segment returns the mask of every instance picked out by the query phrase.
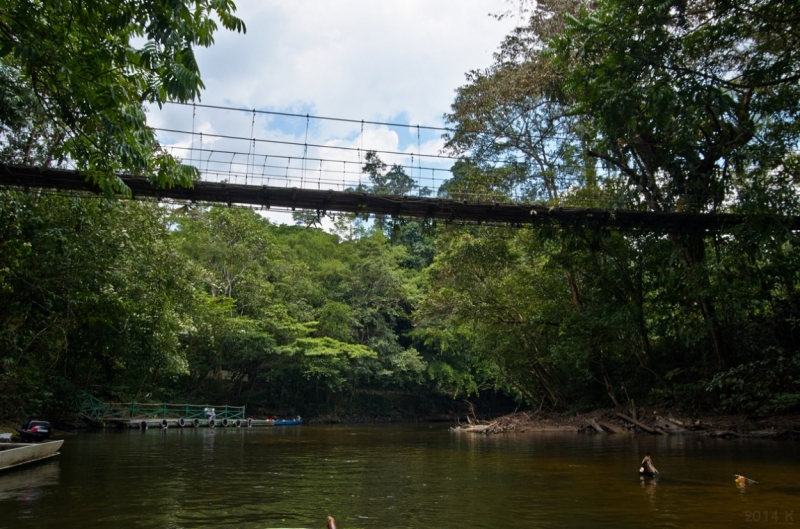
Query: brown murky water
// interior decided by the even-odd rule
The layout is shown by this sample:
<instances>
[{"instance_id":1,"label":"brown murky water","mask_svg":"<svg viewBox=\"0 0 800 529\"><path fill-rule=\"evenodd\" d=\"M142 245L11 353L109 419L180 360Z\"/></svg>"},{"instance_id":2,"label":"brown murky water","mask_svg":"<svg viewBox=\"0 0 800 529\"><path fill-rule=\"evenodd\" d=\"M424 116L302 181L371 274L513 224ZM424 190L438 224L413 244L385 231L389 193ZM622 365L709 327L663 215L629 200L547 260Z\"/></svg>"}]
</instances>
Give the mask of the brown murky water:
<instances>
[{"instance_id":1,"label":"brown murky water","mask_svg":"<svg viewBox=\"0 0 800 529\"><path fill-rule=\"evenodd\" d=\"M443 425L364 427L281 427L249 429L117 431L69 436L58 458L26 468L0 473L0 528L109 527L113 529L203 527L277 528L286 527L324 528L326 515L334 515L341 529L368 528L699 527L800 527L800 444L769 441L720 440L698 437L672 437L557 434L516 434L492 437L453 434ZM638 477L638 463L649 452L662 475L657 481ZM742 488L736 485L732 474L742 474L759 482Z\"/></svg>"}]
</instances>

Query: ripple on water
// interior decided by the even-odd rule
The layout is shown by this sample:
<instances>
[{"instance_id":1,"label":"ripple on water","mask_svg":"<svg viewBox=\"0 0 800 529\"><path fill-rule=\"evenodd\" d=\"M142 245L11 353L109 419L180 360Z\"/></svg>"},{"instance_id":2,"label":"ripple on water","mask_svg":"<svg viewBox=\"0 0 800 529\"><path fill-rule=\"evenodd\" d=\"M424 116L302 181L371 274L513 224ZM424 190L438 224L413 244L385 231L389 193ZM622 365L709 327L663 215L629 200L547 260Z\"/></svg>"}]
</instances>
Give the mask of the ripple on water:
<instances>
[{"instance_id":1,"label":"ripple on water","mask_svg":"<svg viewBox=\"0 0 800 529\"><path fill-rule=\"evenodd\" d=\"M2 489L8 475L0 475L0 527L85 527L110 523L114 529L133 527L323 527L330 513L343 528L498 527L726 527L744 525L746 511L791 511L800 492L796 482L797 446L786 443L741 442L700 438L664 438L608 435L540 434L489 436L453 435L444 428L408 426L352 427L304 427L299 428L107 432L70 438L54 466L37 467L50 470L49 477L22 473L13 475L18 484ZM639 478L637 470L643 454L651 454L662 475L658 480ZM737 472L760 481L741 490L732 480Z\"/></svg>"}]
</instances>

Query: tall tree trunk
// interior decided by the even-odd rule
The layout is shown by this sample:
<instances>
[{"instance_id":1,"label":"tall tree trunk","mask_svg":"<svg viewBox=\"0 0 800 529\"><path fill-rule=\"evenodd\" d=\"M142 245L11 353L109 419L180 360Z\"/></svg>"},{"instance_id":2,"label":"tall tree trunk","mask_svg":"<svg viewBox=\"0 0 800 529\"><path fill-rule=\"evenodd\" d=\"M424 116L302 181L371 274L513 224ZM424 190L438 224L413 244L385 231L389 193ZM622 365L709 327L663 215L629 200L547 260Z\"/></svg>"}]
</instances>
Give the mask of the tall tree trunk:
<instances>
[{"instance_id":1,"label":"tall tree trunk","mask_svg":"<svg viewBox=\"0 0 800 529\"><path fill-rule=\"evenodd\" d=\"M725 366L725 346L720 327L716 317L716 312L714 304L708 293L710 283L707 272L703 266L705 255L705 241L702 234L672 233L670 237L677 255L693 288L711 339L717 361L717 367L721 369Z\"/></svg>"}]
</instances>

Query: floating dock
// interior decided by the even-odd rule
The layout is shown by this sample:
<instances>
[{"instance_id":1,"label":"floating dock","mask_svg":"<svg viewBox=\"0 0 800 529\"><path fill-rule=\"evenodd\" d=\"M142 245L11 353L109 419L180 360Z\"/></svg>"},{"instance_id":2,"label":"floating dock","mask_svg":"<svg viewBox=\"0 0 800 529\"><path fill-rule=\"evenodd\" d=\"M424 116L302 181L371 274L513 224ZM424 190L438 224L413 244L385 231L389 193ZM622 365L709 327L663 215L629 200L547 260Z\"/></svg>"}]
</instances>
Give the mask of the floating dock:
<instances>
[{"instance_id":1,"label":"floating dock","mask_svg":"<svg viewBox=\"0 0 800 529\"><path fill-rule=\"evenodd\" d=\"M107 403L86 394L81 407L81 414L88 419L103 424L112 424L121 427L144 429L155 428L165 429L170 428L242 428L299 425L303 423L300 417L293 419L257 419L246 416L244 406L223 406L158 403Z\"/></svg>"},{"instance_id":2,"label":"floating dock","mask_svg":"<svg viewBox=\"0 0 800 529\"><path fill-rule=\"evenodd\" d=\"M116 424L120 426L135 429L140 429L159 428L163 429L172 428L244 428L274 426L277 422L272 420L252 419L237 419L229 420L225 418L212 420L195 418L194 419L174 418L155 418L149 417L147 418L107 419L107 422Z\"/></svg>"}]
</instances>

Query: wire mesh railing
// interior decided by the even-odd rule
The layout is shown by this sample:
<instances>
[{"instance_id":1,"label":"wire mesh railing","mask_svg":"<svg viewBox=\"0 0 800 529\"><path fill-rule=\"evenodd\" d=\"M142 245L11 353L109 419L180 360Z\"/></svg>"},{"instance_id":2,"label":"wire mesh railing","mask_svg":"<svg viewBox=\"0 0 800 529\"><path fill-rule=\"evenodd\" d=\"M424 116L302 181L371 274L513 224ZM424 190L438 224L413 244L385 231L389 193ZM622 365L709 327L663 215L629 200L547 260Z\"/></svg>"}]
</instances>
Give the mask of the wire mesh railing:
<instances>
[{"instance_id":1,"label":"wire mesh railing","mask_svg":"<svg viewBox=\"0 0 800 529\"><path fill-rule=\"evenodd\" d=\"M118 420L155 419L182 419L186 420L199 419L207 419L211 412L216 419L245 420L245 406L176 404L164 403L141 403L137 402L123 403L106 403L92 396L87 395L81 404L80 414L85 417L98 422Z\"/></svg>"},{"instance_id":2,"label":"wire mesh railing","mask_svg":"<svg viewBox=\"0 0 800 529\"><path fill-rule=\"evenodd\" d=\"M335 119L333 128L316 129L308 124L315 116L198 105L183 105L181 112L161 121L166 127L154 129L163 148L182 163L197 168L201 182L261 187L406 196L474 202L492 202L553 207L584 207L614 210L649 211L642 192L630 186L617 170L598 160L562 161L556 156L538 164L528 159L469 161L458 167L459 158L442 154L444 143L434 141L442 128L365 121ZM732 202L730 196L719 198L715 189L681 196L681 209L692 210L688 205L697 204L704 208L700 213L716 213ZM0 130L0 164L39 166L26 155L21 161L19 142L9 144L10 132ZM368 169L369 153L378 153L384 166L378 180L384 183L387 170L396 169L408 178L401 187L377 183ZM51 163L41 165L63 169L79 169L68 157L53 164L54 153L43 153L38 157ZM555 137L542 143L546 149L555 150L562 138ZM587 188L585 181L590 173L595 183ZM427 129L428 136L420 136L420 129ZM278 117L293 123L277 123ZM385 141L391 135L395 143ZM48 143L41 138L42 148Z\"/></svg>"}]
</instances>

